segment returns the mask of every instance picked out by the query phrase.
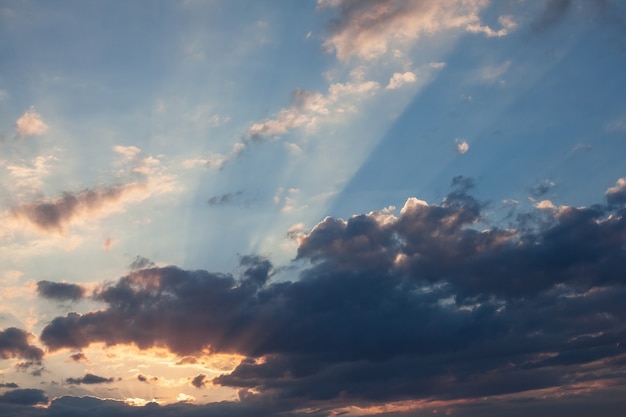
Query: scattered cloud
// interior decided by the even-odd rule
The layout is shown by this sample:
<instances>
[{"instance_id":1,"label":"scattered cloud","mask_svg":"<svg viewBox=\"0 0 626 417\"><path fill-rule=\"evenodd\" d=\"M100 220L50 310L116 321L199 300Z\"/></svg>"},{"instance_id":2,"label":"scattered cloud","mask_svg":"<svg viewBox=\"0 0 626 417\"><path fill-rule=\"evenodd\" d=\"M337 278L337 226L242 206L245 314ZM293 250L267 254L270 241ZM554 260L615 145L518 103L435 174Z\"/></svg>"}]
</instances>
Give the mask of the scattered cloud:
<instances>
[{"instance_id":1,"label":"scattered cloud","mask_svg":"<svg viewBox=\"0 0 626 417\"><path fill-rule=\"evenodd\" d=\"M84 353L80 352L70 355L69 360L76 362L90 363L87 357Z\"/></svg>"},{"instance_id":2,"label":"scattered cloud","mask_svg":"<svg viewBox=\"0 0 626 417\"><path fill-rule=\"evenodd\" d=\"M345 61L352 57L368 60L379 58L391 50L390 46L401 42L405 44L436 33L449 30L464 30L489 36L504 36L517 25L510 16L503 16L498 20L503 29L494 30L482 24L478 14L488 3L482 0L411 0L405 1L393 0L358 2L346 0L339 1L331 0L318 0L318 9L337 10L338 16L331 22L330 33L323 44L327 51L335 53L338 59Z\"/></svg>"},{"instance_id":3,"label":"scattered cloud","mask_svg":"<svg viewBox=\"0 0 626 417\"><path fill-rule=\"evenodd\" d=\"M238 191L236 192L228 193L220 195L210 197L207 201L209 206L216 206L227 205L235 203L243 193L243 191Z\"/></svg>"},{"instance_id":4,"label":"scattered cloud","mask_svg":"<svg viewBox=\"0 0 626 417\"><path fill-rule=\"evenodd\" d=\"M47 281L46 280L37 282L37 291L40 296L46 298L61 301L79 301L85 294L85 289L79 285L68 283L59 283Z\"/></svg>"},{"instance_id":5,"label":"scattered cloud","mask_svg":"<svg viewBox=\"0 0 626 417\"><path fill-rule=\"evenodd\" d=\"M36 364L40 363L43 358L44 354L43 350L29 343L29 339L33 336L23 330L13 327L0 330L0 359L5 359L16 358L28 360L28 363Z\"/></svg>"},{"instance_id":6,"label":"scattered cloud","mask_svg":"<svg viewBox=\"0 0 626 417\"><path fill-rule=\"evenodd\" d=\"M199 374L191 380L191 383L194 387L198 388L202 388L206 386L209 382L209 380L206 375L202 374Z\"/></svg>"},{"instance_id":7,"label":"scattered cloud","mask_svg":"<svg viewBox=\"0 0 626 417\"><path fill-rule=\"evenodd\" d=\"M467 153L469 149L469 145L467 141L466 140L458 139L458 137L455 141L456 149L459 154L463 154Z\"/></svg>"},{"instance_id":8,"label":"scattered cloud","mask_svg":"<svg viewBox=\"0 0 626 417\"><path fill-rule=\"evenodd\" d=\"M413 72L408 71L403 73L394 73L390 79L386 89L390 90L399 88L405 84L414 83L417 81L417 75Z\"/></svg>"},{"instance_id":9,"label":"scattered cloud","mask_svg":"<svg viewBox=\"0 0 626 417\"><path fill-rule=\"evenodd\" d=\"M336 120L344 113L354 113L356 109L355 104L379 90L380 86L377 82L356 80L344 83L334 83L330 85L326 94L301 89L293 90L291 106L280 110L275 118L252 124L248 130L248 134L252 140L258 140L264 138L274 138L296 128L314 129L322 121Z\"/></svg>"},{"instance_id":10,"label":"scattered cloud","mask_svg":"<svg viewBox=\"0 0 626 417\"><path fill-rule=\"evenodd\" d=\"M612 205L626 204L626 178L619 178L617 181L615 186L611 187L606 191L605 195L608 202Z\"/></svg>"},{"instance_id":11,"label":"scattered cloud","mask_svg":"<svg viewBox=\"0 0 626 417\"><path fill-rule=\"evenodd\" d=\"M541 182L530 188L530 192L532 197L537 198L544 196L546 194L556 185L554 181L548 180L544 180L546 181Z\"/></svg>"},{"instance_id":12,"label":"scattered cloud","mask_svg":"<svg viewBox=\"0 0 626 417\"><path fill-rule=\"evenodd\" d=\"M43 120L40 114L36 111L34 107L30 107L20 118L16 121L16 131L19 137L34 136L38 136L44 134L48 130L48 126Z\"/></svg>"},{"instance_id":13,"label":"scattered cloud","mask_svg":"<svg viewBox=\"0 0 626 417\"><path fill-rule=\"evenodd\" d=\"M116 379L112 377L111 378L107 378L92 374L88 373L82 377L76 378L67 378L65 383L72 385L78 385L85 384L90 385L94 384L111 383Z\"/></svg>"}]
</instances>

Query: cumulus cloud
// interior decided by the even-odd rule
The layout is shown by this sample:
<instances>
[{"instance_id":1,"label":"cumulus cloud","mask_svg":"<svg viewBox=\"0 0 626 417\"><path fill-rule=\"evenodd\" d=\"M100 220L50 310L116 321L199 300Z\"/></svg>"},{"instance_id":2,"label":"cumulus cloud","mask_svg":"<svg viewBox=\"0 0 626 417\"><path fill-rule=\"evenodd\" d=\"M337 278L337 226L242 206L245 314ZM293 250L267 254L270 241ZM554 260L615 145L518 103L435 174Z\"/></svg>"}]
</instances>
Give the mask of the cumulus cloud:
<instances>
[{"instance_id":1,"label":"cumulus cloud","mask_svg":"<svg viewBox=\"0 0 626 417\"><path fill-rule=\"evenodd\" d=\"M26 359L30 363L40 363L43 358L44 354L43 350L29 343L31 335L23 330L13 327L11 327L4 330L0 330L0 359L8 359L13 358Z\"/></svg>"},{"instance_id":2,"label":"cumulus cloud","mask_svg":"<svg viewBox=\"0 0 626 417\"><path fill-rule=\"evenodd\" d=\"M469 145L467 141L465 140L459 139L455 139L456 149L459 154L463 154L467 153L469 149Z\"/></svg>"},{"instance_id":3,"label":"cumulus cloud","mask_svg":"<svg viewBox=\"0 0 626 417\"><path fill-rule=\"evenodd\" d=\"M88 384L89 385L95 384L110 383L116 379L112 377L107 378L92 374L88 373L82 377L76 378L67 378L65 383L72 385Z\"/></svg>"},{"instance_id":4,"label":"cumulus cloud","mask_svg":"<svg viewBox=\"0 0 626 417\"><path fill-rule=\"evenodd\" d=\"M413 83L417 81L417 76L412 72L408 71L403 73L394 73L390 79L386 89L390 90L399 88L406 84Z\"/></svg>"},{"instance_id":5,"label":"cumulus cloud","mask_svg":"<svg viewBox=\"0 0 626 417\"><path fill-rule=\"evenodd\" d=\"M36 136L44 134L47 130L48 126L43 120L40 114L31 106L16 122L16 131L19 137Z\"/></svg>"},{"instance_id":6,"label":"cumulus cloud","mask_svg":"<svg viewBox=\"0 0 626 417\"><path fill-rule=\"evenodd\" d=\"M481 0L415 0L401 1L397 0L367 1L344 0L338 1L318 0L318 8L336 10L338 14L330 26L330 34L324 42L324 47L329 51L334 52L339 59L345 61L352 57L356 57L367 60L378 58L385 54L395 42L413 42L421 37L448 30L465 30L476 33L482 33L488 36L504 36L517 25L510 16L503 16L499 20L502 29L495 30L483 24L478 15L488 2Z\"/></svg>"},{"instance_id":7,"label":"cumulus cloud","mask_svg":"<svg viewBox=\"0 0 626 417\"><path fill-rule=\"evenodd\" d=\"M605 196L607 200L610 204L626 204L626 178L619 178L617 181L615 186L611 187L606 191Z\"/></svg>"},{"instance_id":8,"label":"cumulus cloud","mask_svg":"<svg viewBox=\"0 0 626 417\"><path fill-rule=\"evenodd\" d=\"M45 281L46 280L37 282L37 291L40 296L46 298L61 301L76 301L81 299L85 293L85 289L79 285L67 283L60 283Z\"/></svg>"},{"instance_id":9,"label":"cumulus cloud","mask_svg":"<svg viewBox=\"0 0 626 417\"><path fill-rule=\"evenodd\" d=\"M73 313L53 319L42 331L40 339L51 351L63 348L81 349L93 343L133 344L142 349L162 346L185 359L207 351L239 354L246 357L234 370L210 380L199 375L193 378L197 386L206 382L241 389L242 399L279 399L284 406L329 400L351 403L426 399L477 398L546 389L561 389L565 381L581 379L602 383L611 365L626 358L623 299L626 288L621 266L626 262L626 208L600 204L583 208L567 207L543 212L530 228L528 222L516 228L482 228L484 204L470 195L475 183L469 178L455 177L452 191L437 205L410 197L397 215L392 208L342 219L327 217L306 233L300 225L293 230L298 240L297 263L306 265L295 281L270 282L274 265L262 257L242 257L238 275L183 270L175 267L153 267L135 271L99 289L94 296L105 308L83 314Z\"/></svg>"}]
</instances>

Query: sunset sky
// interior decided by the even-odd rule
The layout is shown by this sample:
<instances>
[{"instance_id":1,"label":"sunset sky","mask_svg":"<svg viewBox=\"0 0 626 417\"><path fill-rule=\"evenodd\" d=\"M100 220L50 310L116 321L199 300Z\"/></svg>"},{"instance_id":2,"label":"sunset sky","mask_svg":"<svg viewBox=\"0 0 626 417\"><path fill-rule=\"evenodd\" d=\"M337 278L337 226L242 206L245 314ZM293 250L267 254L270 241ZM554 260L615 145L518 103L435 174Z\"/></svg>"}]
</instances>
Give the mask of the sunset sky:
<instances>
[{"instance_id":1,"label":"sunset sky","mask_svg":"<svg viewBox=\"0 0 626 417\"><path fill-rule=\"evenodd\" d=\"M0 8L0 416L52 417L69 416L276 416L297 417L376 416L551 417L622 416L626 400L626 2L617 0L176 0L86 1L2 0Z\"/></svg>"}]
</instances>

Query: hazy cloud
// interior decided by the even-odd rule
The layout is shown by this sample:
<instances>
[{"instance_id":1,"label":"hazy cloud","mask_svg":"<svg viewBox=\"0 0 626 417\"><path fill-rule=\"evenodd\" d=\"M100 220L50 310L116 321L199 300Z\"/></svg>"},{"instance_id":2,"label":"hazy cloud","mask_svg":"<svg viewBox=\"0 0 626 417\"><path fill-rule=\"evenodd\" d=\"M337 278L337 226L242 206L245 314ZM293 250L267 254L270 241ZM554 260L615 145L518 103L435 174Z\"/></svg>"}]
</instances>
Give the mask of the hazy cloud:
<instances>
[{"instance_id":1,"label":"hazy cloud","mask_svg":"<svg viewBox=\"0 0 626 417\"><path fill-rule=\"evenodd\" d=\"M215 206L232 204L235 200L243 194L243 191L238 191L236 192L228 193L220 195L210 197L207 201L209 206Z\"/></svg>"}]
</instances>

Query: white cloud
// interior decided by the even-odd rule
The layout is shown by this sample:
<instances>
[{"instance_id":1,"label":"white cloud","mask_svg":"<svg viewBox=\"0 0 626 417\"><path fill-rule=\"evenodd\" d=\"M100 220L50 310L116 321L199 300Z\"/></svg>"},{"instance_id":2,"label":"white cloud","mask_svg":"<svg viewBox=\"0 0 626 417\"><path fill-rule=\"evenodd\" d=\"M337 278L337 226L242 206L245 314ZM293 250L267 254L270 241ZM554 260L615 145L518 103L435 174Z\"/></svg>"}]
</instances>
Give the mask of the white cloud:
<instances>
[{"instance_id":1,"label":"white cloud","mask_svg":"<svg viewBox=\"0 0 626 417\"><path fill-rule=\"evenodd\" d=\"M417 81L417 77L415 73L408 71L407 72L401 73L396 72L390 79L386 89L396 89L406 84L413 83Z\"/></svg>"},{"instance_id":2,"label":"white cloud","mask_svg":"<svg viewBox=\"0 0 626 417\"><path fill-rule=\"evenodd\" d=\"M47 131L48 127L41 117L41 115L35 111L34 107L30 107L16 122L16 129L19 136L34 136L41 135Z\"/></svg>"},{"instance_id":3,"label":"white cloud","mask_svg":"<svg viewBox=\"0 0 626 417\"><path fill-rule=\"evenodd\" d=\"M469 149L469 145L467 141L460 139L456 138L458 139L455 139L456 147L457 152L461 154L465 154Z\"/></svg>"},{"instance_id":4,"label":"white cloud","mask_svg":"<svg viewBox=\"0 0 626 417\"><path fill-rule=\"evenodd\" d=\"M500 16L498 20L501 26L501 29L495 30L488 26L477 23L473 23L467 26L466 29L468 32L475 33L481 33L489 37L500 37L505 36L517 27L517 23L513 19L513 17L509 15Z\"/></svg>"},{"instance_id":5,"label":"white cloud","mask_svg":"<svg viewBox=\"0 0 626 417\"><path fill-rule=\"evenodd\" d=\"M431 35L442 31L456 29L475 31L479 28L484 28L477 14L490 2L486 0L383 0L372 2L352 2L344 0L318 0L318 8L339 8L339 17L335 20L334 30L324 43L325 48L336 53L337 58L344 61L354 56L366 60L378 58L387 53L391 44L413 42L425 35ZM503 17L500 22L504 30L510 30L513 23L509 17ZM487 29L480 29L484 34Z\"/></svg>"},{"instance_id":6,"label":"white cloud","mask_svg":"<svg viewBox=\"0 0 626 417\"><path fill-rule=\"evenodd\" d=\"M315 128L320 121L332 119L342 114L356 111L355 103L359 102L362 98L369 96L376 92L381 86L375 81L356 81L341 83L334 83L330 85L326 94L299 89L295 90L292 94L292 105L279 111L275 118L261 122L254 123L248 130L248 134L254 139L264 137L275 137L295 128Z\"/></svg>"},{"instance_id":7,"label":"white cloud","mask_svg":"<svg viewBox=\"0 0 626 417\"><path fill-rule=\"evenodd\" d=\"M544 210L555 210L558 208L549 200L543 200L541 201L534 204L534 205L537 209Z\"/></svg>"}]
</instances>

